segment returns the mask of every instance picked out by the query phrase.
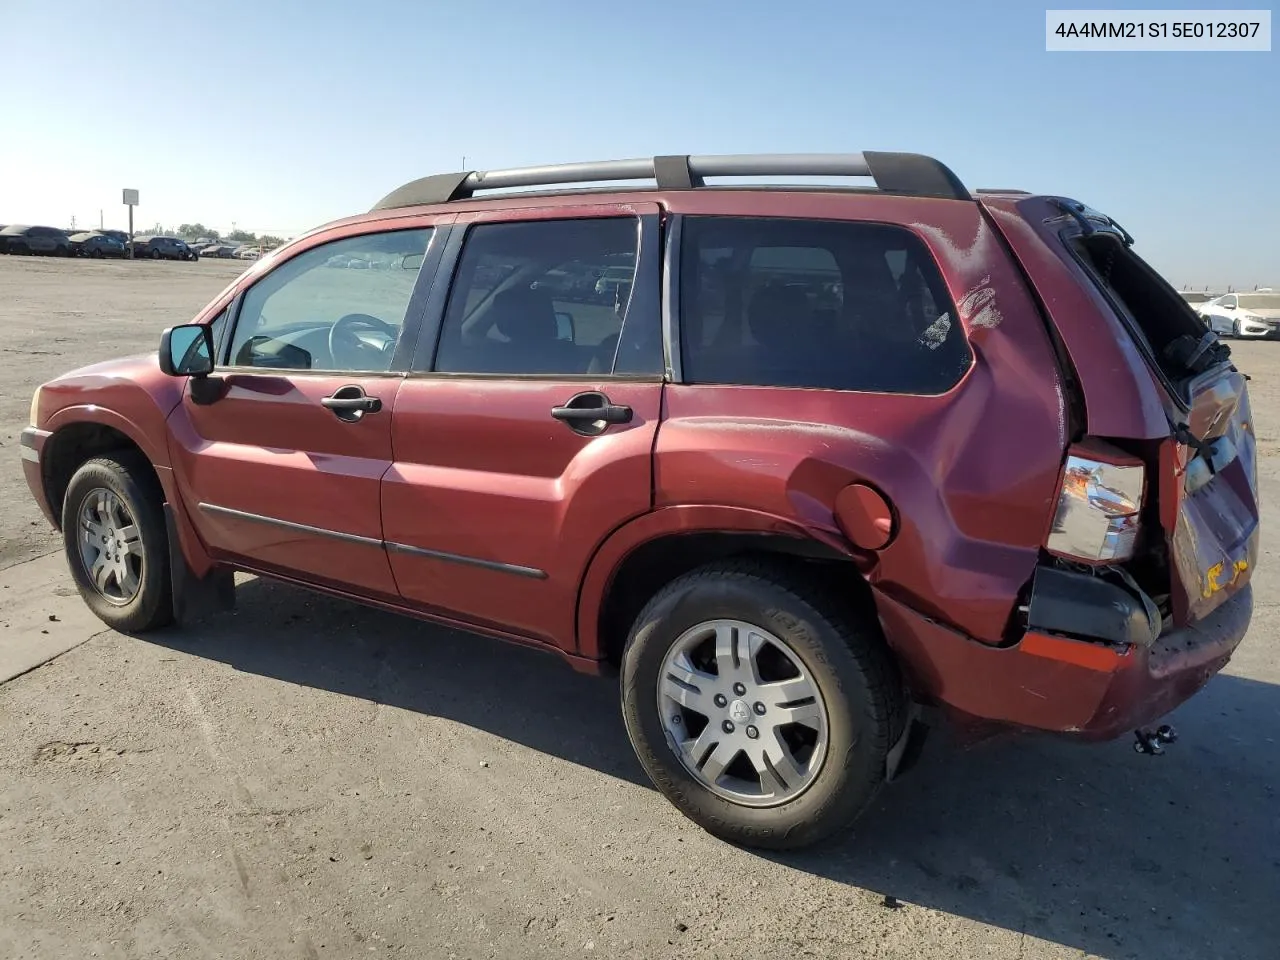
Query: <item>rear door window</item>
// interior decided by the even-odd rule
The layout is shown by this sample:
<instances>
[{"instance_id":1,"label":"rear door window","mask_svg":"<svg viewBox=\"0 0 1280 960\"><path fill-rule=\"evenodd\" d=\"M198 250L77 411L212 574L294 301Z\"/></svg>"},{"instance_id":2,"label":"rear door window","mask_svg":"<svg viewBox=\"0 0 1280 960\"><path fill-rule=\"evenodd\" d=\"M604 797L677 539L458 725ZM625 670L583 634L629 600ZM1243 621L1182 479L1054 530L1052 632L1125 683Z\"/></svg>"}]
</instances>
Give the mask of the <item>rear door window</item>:
<instances>
[{"instance_id":1,"label":"rear door window","mask_svg":"<svg viewBox=\"0 0 1280 960\"><path fill-rule=\"evenodd\" d=\"M638 219L609 217L477 225L468 231L450 294L434 368L438 372L519 376L612 375L633 288L639 247L640 225Z\"/></svg>"},{"instance_id":2,"label":"rear door window","mask_svg":"<svg viewBox=\"0 0 1280 960\"><path fill-rule=\"evenodd\" d=\"M939 395L957 384L971 364L971 352L937 267L922 241L907 229L884 224L720 217L688 217L682 227L680 320L683 378L689 383L734 384Z\"/></svg>"}]
</instances>

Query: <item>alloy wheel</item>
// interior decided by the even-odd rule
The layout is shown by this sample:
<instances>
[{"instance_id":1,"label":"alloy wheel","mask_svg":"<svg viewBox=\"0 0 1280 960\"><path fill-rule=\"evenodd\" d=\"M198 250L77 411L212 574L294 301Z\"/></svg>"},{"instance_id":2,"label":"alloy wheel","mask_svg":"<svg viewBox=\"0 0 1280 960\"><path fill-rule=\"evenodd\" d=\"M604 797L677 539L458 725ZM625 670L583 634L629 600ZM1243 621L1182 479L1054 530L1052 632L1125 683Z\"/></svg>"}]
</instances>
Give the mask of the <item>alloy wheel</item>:
<instances>
[{"instance_id":1,"label":"alloy wheel","mask_svg":"<svg viewBox=\"0 0 1280 960\"><path fill-rule=\"evenodd\" d=\"M795 651L773 633L751 624L731 619L702 622L681 634L667 653L658 682L658 708L668 743L688 772L710 791L733 802L752 807L775 807L794 799L813 783L826 757L829 725L825 703L811 674Z\"/></svg>"},{"instance_id":2,"label":"alloy wheel","mask_svg":"<svg viewBox=\"0 0 1280 960\"><path fill-rule=\"evenodd\" d=\"M83 568L94 588L103 598L114 605L123 606L134 600L141 588L144 559L140 528L122 499L108 488L94 488L82 501L78 516L80 557Z\"/></svg>"}]
</instances>

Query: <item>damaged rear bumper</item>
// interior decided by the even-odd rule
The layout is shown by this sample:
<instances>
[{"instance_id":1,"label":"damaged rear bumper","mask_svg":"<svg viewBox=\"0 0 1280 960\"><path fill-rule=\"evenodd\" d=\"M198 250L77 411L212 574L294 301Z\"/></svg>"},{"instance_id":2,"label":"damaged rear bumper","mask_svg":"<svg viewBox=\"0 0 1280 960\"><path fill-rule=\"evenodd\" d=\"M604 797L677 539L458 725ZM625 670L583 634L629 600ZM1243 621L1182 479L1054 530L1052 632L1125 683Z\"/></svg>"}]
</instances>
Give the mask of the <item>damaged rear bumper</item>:
<instances>
[{"instance_id":1,"label":"damaged rear bumper","mask_svg":"<svg viewBox=\"0 0 1280 960\"><path fill-rule=\"evenodd\" d=\"M1085 739L1106 740L1156 721L1196 693L1227 663L1247 631L1252 616L1252 587L1246 586L1199 623L1151 637L1149 644L1114 645L1071 639L1031 628L1016 646L993 648L925 617L877 591L876 601L888 642L898 655L919 697L966 719L1073 735ZM1132 613L1121 621L1140 638L1144 618Z\"/></svg>"}]
</instances>

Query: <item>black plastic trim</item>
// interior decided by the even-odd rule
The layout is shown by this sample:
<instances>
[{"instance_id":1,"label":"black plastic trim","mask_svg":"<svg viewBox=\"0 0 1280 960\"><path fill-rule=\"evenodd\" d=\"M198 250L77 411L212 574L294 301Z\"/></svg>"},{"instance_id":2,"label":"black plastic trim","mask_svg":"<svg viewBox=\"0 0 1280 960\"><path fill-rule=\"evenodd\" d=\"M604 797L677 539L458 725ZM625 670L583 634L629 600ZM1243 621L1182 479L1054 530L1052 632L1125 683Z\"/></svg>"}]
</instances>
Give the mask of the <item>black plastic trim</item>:
<instances>
[{"instance_id":1,"label":"black plastic trim","mask_svg":"<svg viewBox=\"0 0 1280 960\"><path fill-rule=\"evenodd\" d=\"M171 598L174 619L179 623L210 612L222 612L234 609L236 601L234 570L224 567L215 567L202 578L198 578L191 569L182 550L173 506L166 502L163 506L170 564Z\"/></svg>"},{"instance_id":2,"label":"black plastic trim","mask_svg":"<svg viewBox=\"0 0 1280 960\"><path fill-rule=\"evenodd\" d=\"M419 374L433 371L449 297L455 281L463 244L473 224L452 224L442 247L436 276L444 281L433 285L430 294L424 303L417 341L409 367L409 373Z\"/></svg>"},{"instance_id":3,"label":"black plastic trim","mask_svg":"<svg viewBox=\"0 0 1280 960\"><path fill-rule=\"evenodd\" d=\"M374 211L398 207L418 205L426 203L444 203L471 197L473 191L464 185L471 175L469 171L426 176L402 185L385 196L373 207Z\"/></svg>"},{"instance_id":4,"label":"black plastic trim","mask_svg":"<svg viewBox=\"0 0 1280 960\"><path fill-rule=\"evenodd\" d=\"M690 170L688 155L663 155L654 157L655 178L659 189L691 189L702 184L701 179L694 176Z\"/></svg>"},{"instance_id":5,"label":"black plastic trim","mask_svg":"<svg viewBox=\"0 0 1280 960\"><path fill-rule=\"evenodd\" d=\"M1029 602L1028 626L1031 630L1117 644L1127 644L1150 647L1160 634L1162 620L1154 602L1139 591L1104 580L1100 576L1043 566L1036 571Z\"/></svg>"},{"instance_id":6,"label":"black plastic trim","mask_svg":"<svg viewBox=\"0 0 1280 960\"><path fill-rule=\"evenodd\" d=\"M894 152L864 151L862 155L871 171L875 183L880 191L946 199L972 201L973 197L957 176L947 167L934 158L917 154Z\"/></svg>"}]
</instances>

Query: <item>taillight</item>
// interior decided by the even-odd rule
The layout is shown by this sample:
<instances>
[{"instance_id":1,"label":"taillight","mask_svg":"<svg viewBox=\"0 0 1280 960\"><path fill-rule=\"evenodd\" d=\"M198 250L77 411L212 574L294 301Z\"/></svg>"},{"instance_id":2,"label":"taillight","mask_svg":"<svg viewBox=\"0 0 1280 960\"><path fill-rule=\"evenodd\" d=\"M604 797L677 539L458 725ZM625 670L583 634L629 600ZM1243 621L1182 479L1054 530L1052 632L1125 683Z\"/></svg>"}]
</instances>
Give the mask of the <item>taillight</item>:
<instances>
[{"instance_id":1,"label":"taillight","mask_svg":"<svg viewBox=\"0 0 1280 960\"><path fill-rule=\"evenodd\" d=\"M1064 469L1057 508L1046 546L1050 552L1063 557L1088 563L1108 563L1126 560L1132 556L1139 532L1146 470L1141 460L1101 441L1089 440L1070 447Z\"/></svg>"}]
</instances>

